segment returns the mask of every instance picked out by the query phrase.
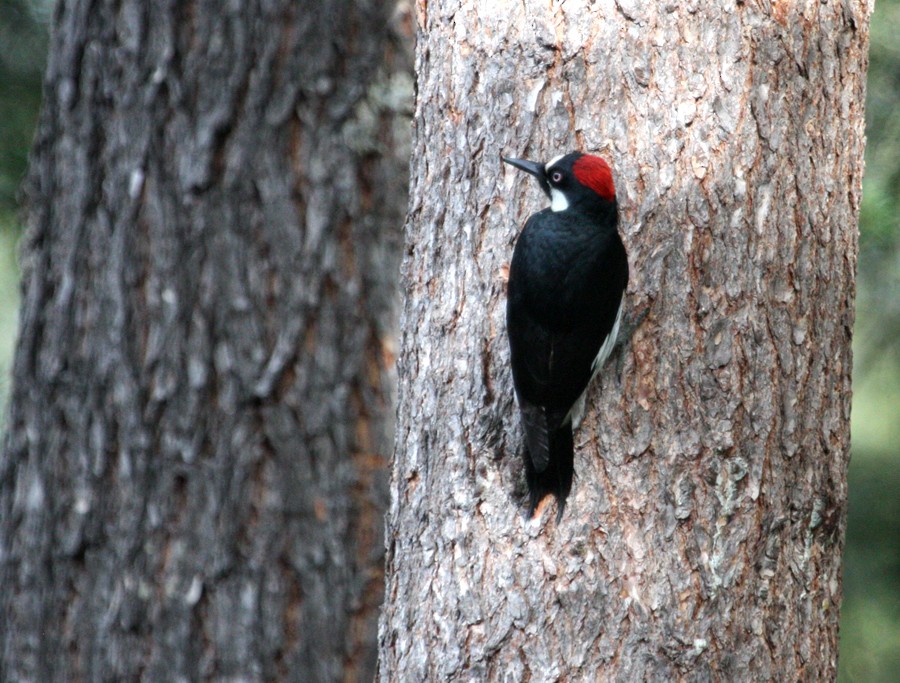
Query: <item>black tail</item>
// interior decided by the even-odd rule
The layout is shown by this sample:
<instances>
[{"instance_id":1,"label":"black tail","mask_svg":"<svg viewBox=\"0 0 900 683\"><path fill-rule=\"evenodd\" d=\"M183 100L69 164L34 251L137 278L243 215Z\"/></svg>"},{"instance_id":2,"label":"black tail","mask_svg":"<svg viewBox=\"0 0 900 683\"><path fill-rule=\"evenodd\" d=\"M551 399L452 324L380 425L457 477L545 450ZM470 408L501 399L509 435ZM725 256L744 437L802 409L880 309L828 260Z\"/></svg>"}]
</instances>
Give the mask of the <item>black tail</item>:
<instances>
[{"instance_id":1,"label":"black tail","mask_svg":"<svg viewBox=\"0 0 900 683\"><path fill-rule=\"evenodd\" d=\"M532 517L537 506L546 495L553 494L558 500L557 522L561 519L567 498L571 490L574 468L574 446L572 428L570 423L549 432L549 461L546 468L539 473L526 449L525 462L526 478L529 490L529 506L528 517Z\"/></svg>"}]
</instances>

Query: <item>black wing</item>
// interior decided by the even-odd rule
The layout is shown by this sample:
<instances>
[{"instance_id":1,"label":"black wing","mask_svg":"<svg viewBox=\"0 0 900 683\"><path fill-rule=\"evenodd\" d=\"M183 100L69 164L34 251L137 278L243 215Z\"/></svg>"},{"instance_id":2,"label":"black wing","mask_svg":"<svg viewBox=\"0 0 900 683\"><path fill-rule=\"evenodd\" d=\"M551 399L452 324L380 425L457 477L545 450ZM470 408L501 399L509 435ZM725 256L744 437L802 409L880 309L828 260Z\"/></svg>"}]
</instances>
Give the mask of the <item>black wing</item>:
<instances>
[{"instance_id":1,"label":"black wing","mask_svg":"<svg viewBox=\"0 0 900 683\"><path fill-rule=\"evenodd\" d=\"M530 218L517 242L510 268L507 310L507 323L514 383L526 434L526 447L538 473L546 469L549 456L550 433L560 427L572 407L590 382L598 352L613 329L627 280L627 257L615 229L585 231L581 223L568 230L565 222L547 212L540 212Z\"/></svg>"}]
</instances>

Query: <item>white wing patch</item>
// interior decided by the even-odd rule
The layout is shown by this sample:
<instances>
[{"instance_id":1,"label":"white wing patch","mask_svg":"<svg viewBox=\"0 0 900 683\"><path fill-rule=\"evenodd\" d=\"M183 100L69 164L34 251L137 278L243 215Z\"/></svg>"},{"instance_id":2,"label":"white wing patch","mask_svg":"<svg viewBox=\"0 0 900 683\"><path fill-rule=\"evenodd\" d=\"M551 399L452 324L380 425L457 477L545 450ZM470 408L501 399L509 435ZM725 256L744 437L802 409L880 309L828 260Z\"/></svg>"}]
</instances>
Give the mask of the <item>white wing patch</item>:
<instances>
[{"instance_id":1,"label":"white wing patch","mask_svg":"<svg viewBox=\"0 0 900 683\"><path fill-rule=\"evenodd\" d=\"M622 316L622 301L620 300L616 318L612 329L602 345L592 365L592 379L595 377L609 356L613 349L617 338Z\"/></svg>"},{"instance_id":2,"label":"white wing patch","mask_svg":"<svg viewBox=\"0 0 900 683\"><path fill-rule=\"evenodd\" d=\"M573 405L566 417L565 422L571 421L573 429L577 428L580 424L583 418L586 399L586 395L591 383L596 376L611 353L615 345L618 334L622 316L622 302L621 299L613 327L601 346L599 351L592 364L592 370L591 379L579 398Z\"/></svg>"},{"instance_id":3,"label":"white wing patch","mask_svg":"<svg viewBox=\"0 0 900 683\"><path fill-rule=\"evenodd\" d=\"M555 212L565 211L569 205L569 203L564 193L558 189L554 188L550 188L551 200L551 210Z\"/></svg>"}]
</instances>

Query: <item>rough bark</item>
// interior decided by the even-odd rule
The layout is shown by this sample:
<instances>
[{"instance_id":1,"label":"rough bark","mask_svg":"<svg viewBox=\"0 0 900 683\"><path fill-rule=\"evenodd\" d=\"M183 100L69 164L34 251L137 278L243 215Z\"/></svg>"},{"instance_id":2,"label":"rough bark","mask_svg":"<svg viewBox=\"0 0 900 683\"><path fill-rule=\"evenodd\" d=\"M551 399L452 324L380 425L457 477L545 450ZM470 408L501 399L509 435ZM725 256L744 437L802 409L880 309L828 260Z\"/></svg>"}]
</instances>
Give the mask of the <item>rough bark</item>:
<instances>
[{"instance_id":1,"label":"rough bark","mask_svg":"<svg viewBox=\"0 0 900 683\"><path fill-rule=\"evenodd\" d=\"M388 519L387 592L380 633L380 680L639 681L827 681L835 676L849 439L851 338L863 146L863 113L869 7L864 2L682 3L591 2L474 4L447 0L420 4L411 196L405 238L397 436ZM610 363L589 397L591 410L576 437L576 481L564 518L556 525L551 503L530 523L523 518L522 444L508 366L503 270L524 217L547 202L530 179L500 166L500 153L545 160L574 148L604 153L613 165L631 274L626 315L649 312L630 342Z\"/></svg>"},{"instance_id":2,"label":"rough bark","mask_svg":"<svg viewBox=\"0 0 900 683\"><path fill-rule=\"evenodd\" d=\"M5 681L264 680L343 681L370 680L375 668L377 614L383 587L383 511L387 503L387 458L392 442L392 345L400 228L406 204L410 62L397 38L391 3L351 0L245 3L62 0L56 10L42 116L30 166L22 312L8 434L0 463L1 679Z\"/></svg>"}]
</instances>

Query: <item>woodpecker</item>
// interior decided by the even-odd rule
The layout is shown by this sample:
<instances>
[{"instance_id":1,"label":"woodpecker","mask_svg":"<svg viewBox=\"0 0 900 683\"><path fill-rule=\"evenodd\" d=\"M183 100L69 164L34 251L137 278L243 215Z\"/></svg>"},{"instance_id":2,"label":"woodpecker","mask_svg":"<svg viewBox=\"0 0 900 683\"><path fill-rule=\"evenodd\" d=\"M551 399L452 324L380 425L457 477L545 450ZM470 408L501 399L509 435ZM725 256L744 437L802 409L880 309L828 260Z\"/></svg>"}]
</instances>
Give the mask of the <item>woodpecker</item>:
<instances>
[{"instance_id":1,"label":"woodpecker","mask_svg":"<svg viewBox=\"0 0 900 683\"><path fill-rule=\"evenodd\" d=\"M558 503L557 522L561 517L573 482L574 466L573 431L582 419L587 388L613 349L622 317L622 301L628 278L627 255L619 235L616 195L610 165L598 156L575 152L554 158L545 164L521 159L501 157L504 162L534 176L551 201L550 206L530 216L517 239L509 272L507 306L507 325L513 381L525 434L524 464L529 491L528 516L532 517L539 502L548 494L554 494Z\"/></svg>"}]
</instances>

